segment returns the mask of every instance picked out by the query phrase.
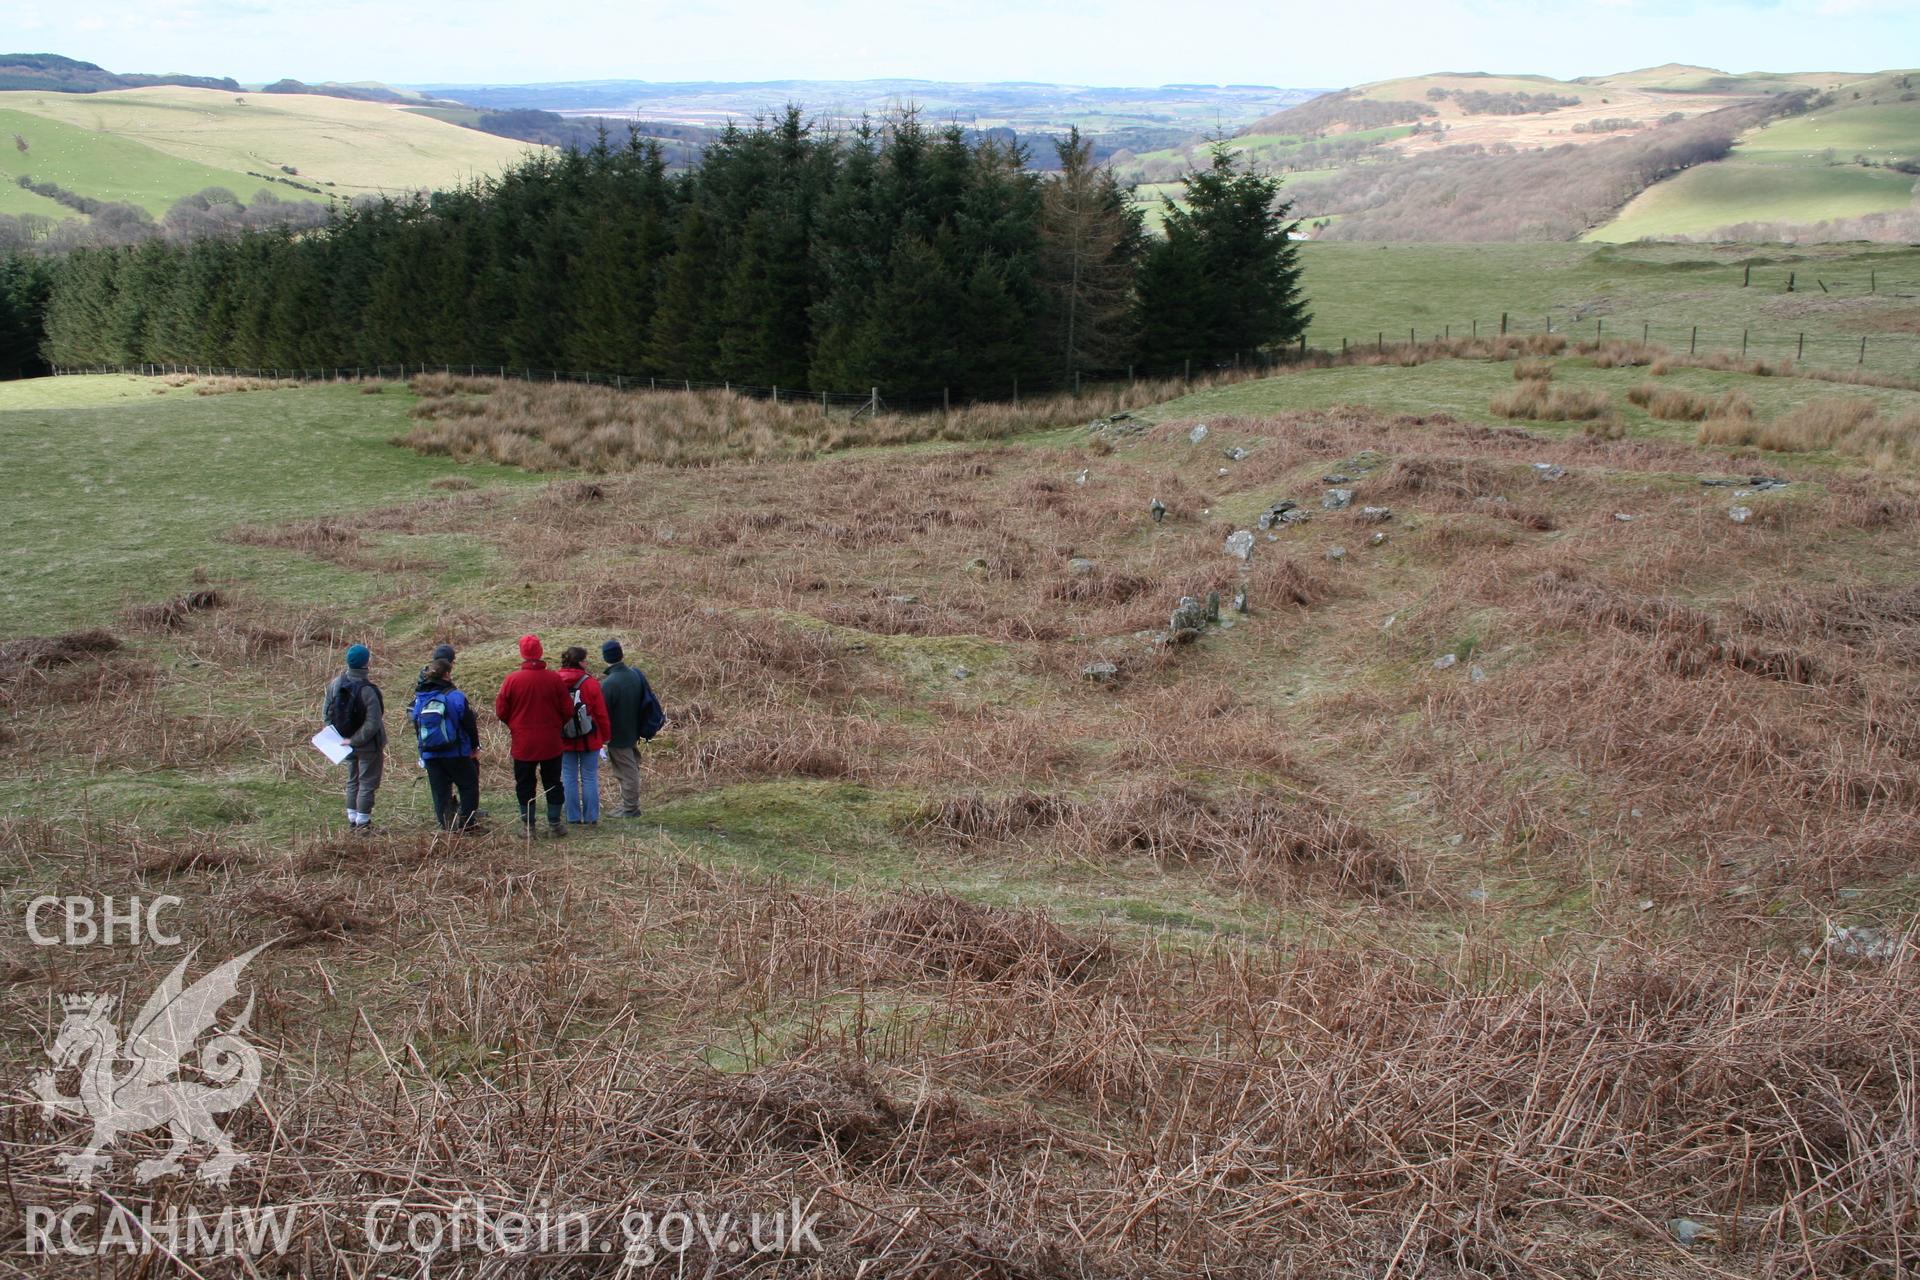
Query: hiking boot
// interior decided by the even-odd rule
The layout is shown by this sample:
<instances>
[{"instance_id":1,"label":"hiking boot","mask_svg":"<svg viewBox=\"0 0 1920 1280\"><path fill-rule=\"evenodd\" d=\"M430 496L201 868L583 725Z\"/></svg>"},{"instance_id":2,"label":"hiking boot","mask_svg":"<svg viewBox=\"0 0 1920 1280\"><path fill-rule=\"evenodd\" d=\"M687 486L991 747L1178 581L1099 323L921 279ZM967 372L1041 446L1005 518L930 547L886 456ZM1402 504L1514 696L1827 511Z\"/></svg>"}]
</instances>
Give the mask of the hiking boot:
<instances>
[{"instance_id":1,"label":"hiking boot","mask_svg":"<svg viewBox=\"0 0 1920 1280\"><path fill-rule=\"evenodd\" d=\"M565 824L555 823L550 823L548 829L550 838L564 838L569 834Z\"/></svg>"}]
</instances>

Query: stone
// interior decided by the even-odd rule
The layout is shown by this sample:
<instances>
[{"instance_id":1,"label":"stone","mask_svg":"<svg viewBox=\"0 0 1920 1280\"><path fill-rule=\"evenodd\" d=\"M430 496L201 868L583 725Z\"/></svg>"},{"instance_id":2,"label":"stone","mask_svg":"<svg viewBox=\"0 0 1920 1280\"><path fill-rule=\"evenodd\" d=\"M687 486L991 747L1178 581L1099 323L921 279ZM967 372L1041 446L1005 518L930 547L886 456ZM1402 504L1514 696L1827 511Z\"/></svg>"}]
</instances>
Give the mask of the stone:
<instances>
[{"instance_id":1,"label":"stone","mask_svg":"<svg viewBox=\"0 0 1920 1280\"><path fill-rule=\"evenodd\" d=\"M1486 681L1488 677L1483 667L1476 665L1470 667L1469 675L1470 681L1474 683L1481 683Z\"/></svg>"},{"instance_id":2,"label":"stone","mask_svg":"<svg viewBox=\"0 0 1920 1280\"><path fill-rule=\"evenodd\" d=\"M983 557L975 557L967 562L964 567L964 572L970 575L978 577L985 577L990 571L990 563Z\"/></svg>"},{"instance_id":3,"label":"stone","mask_svg":"<svg viewBox=\"0 0 1920 1280\"><path fill-rule=\"evenodd\" d=\"M1243 615L1250 612L1248 589L1243 586L1236 590L1232 599L1232 607L1235 612Z\"/></svg>"},{"instance_id":4,"label":"stone","mask_svg":"<svg viewBox=\"0 0 1920 1280\"><path fill-rule=\"evenodd\" d=\"M1226 478L1230 473L1229 468L1221 467L1217 471L1217 478Z\"/></svg>"},{"instance_id":5,"label":"stone","mask_svg":"<svg viewBox=\"0 0 1920 1280\"><path fill-rule=\"evenodd\" d=\"M964 680L969 679L972 673L969 668L963 665L959 665L952 668L951 675L958 680Z\"/></svg>"},{"instance_id":6,"label":"stone","mask_svg":"<svg viewBox=\"0 0 1920 1280\"><path fill-rule=\"evenodd\" d=\"M1652 910L1655 905L1654 900L1650 899L1642 899L1639 904L1639 909L1643 912Z\"/></svg>"},{"instance_id":7,"label":"stone","mask_svg":"<svg viewBox=\"0 0 1920 1280\"><path fill-rule=\"evenodd\" d=\"M1195 597L1187 596L1182 598L1170 617L1168 629L1173 632L1190 631L1198 632L1206 626L1209 620L1207 606Z\"/></svg>"},{"instance_id":8,"label":"stone","mask_svg":"<svg viewBox=\"0 0 1920 1280\"><path fill-rule=\"evenodd\" d=\"M1233 446L1222 451L1228 459L1235 462L1242 461L1249 455L1249 451L1243 447Z\"/></svg>"},{"instance_id":9,"label":"stone","mask_svg":"<svg viewBox=\"0 0 1920 1280\"><path fill-rule=\"evenodd\" d=\"M1374 547L1378 547L1385 544L1388 540L1387 534L1383 532L1375 532L1370 537L1368 541L1368 545Z\"/></svg>"},{"instance_id":10,"label":"stone","mask_svg":"<svg viewBox=\"0 0 1920 1280\"><path fill-rule=\"evenodd\" d=\"M1216 624L1220 621L1221 607L1221 601L1219 592L1215 590L1209 592L1206 602L1205 619L1210 624Z\"/></svg>"},{"instance_id":11,"label":"stone","mask_svg":"<svg viewBox=\"0 0 1920 1280\"><path fill-rule=\"evenodd\" d=\"M1198 445L1206 439L1210 431L1206 424L1200 424L1191 429L1188 436L1190 444Z\"/></svg>"},{"instance_id":12,"label":"stone","mask_svg":"<svg viewBox=\"0 0 1920 1280\"><path fill-rule=\"evenodd\" d=\"M1753 514L1750 508L1743 506L1734 506L1728 510L1728 516L1734 523L1745 524Z\"/></svg>"},{"instance_id":13,"label":"stone","mask_svg":"<svg viewBox=\"0 0 1920 1280\"><path fill-rule=\"evenodd\" d=\"M913 605L919 603L919 596L911 594L895 594L886 597L888 603L902 606Z\"/></svg>"},{"instance_id":14,"label":"stone","mask_svg":"<svg viewBox=\"0 0 1920 1280\"><path fill-rule=\"evenodd\" d=\"M1346 548L1339 546L1334 546L1327 549L1325 553L1325 558L1330 561L1337 562L1344 560L1347 554Z\"/></svg>"},{"instance_id":15,"label":"stone","mask_svg":"<svg viewBox=\"0 0 1920 1280\"><path fill-rule=\"evenodd\" d=\"M1339 510L1344 509L1350 505L1353 498L1353 493L1351 489L1333 488L1326 491L1322 499L1322 508L1326 510Z\"/></svg>"},{"instance_id":16,"label":"stone","mask_svg":"<svg viewBox=\"0 0 1920 1280\"><path fill-rule=\"evenodd\" d=\"M1163 522L1168 510L1165 506L1157 497L1151 500L1149 507L1150 515L1156 524Z\"/></svg>"},{"instance_id":17,"label":"stone","mask_svg":"<svg viewBox=\"0 0 1920 1280\"><path fill-rule=\"evenodd\" d=\"M1705 1224L1685 1217L1677 1217L1670 1220L1667 1225L1670 1233L1675 1240L1683 1245L1690 1245L1710 1239L1715 1235L1714 1230Z\"/></svg>"},{"instance_id":18,"label":"stone","mask_svg":"<svg viewBox=\"0 0 1920 1280\"><path fill-rule=\"evenodd\" d=\"M1081 487L1085 487L1088 482L1090 474L1090 469L1084 468L1077 473L1075 480L1075 484Z\"/></svg>"},{"instance_id":19,"label":"stone","mask_svg":"<svg viewBox=\"0 0 1920 1280\"><path fill-rule=\"evenodd\" d=\"M1342 472L1329 472L1321 478L1324 485L1344 485L1352 482L1352 477Z\"/></svg>"},{"instance_id":20,"label":"stone","mask_svg":"<svg viewBox=\"0 0 1920 1280\"><path fill-rule=\"evenodd\" d=\"M1827 949L1849 958L1875 960L1890 960L1898 953L1899 940L1880 929L1867 925L1840 926L1827 922L1824 945Z\"/></svg>"},{"instance_id":21,"label":"stone","mask_svg":"<svg viewBox=\"0 0 1920 1280\"><path fill-rule=\"evenodd\" d=\"M1084 577L1092 575L1097 567L1095 560L1083 557L1075 557L1068 560L1068 571L1071 576Z\"/></svg>"},{"instance_id":22,"label":"stone","mask_svg":"<svg viewBox=\"0 0 1920 1280\"><path fill-rule=\"evenodd\" d=\"M1383 630L1391 630L1397 621L1397 614L1390 614L1384 621L1381 628Z\"/></svg>"},{"instance_id":23,"label":"stone","mask_svg":"<svg viewBox=\"0 0 1920 1280\"><path fill-rule=\"evenodd\" d=\"M1102 661L1089 664L1082 668L1081 674L1084 679L1097 684L1109 684L1117 680L1120 671L1115 663Z\"/></svg>"},{"instance_id":24,"label":"stone","mask_svg":"<svg viewBox=\"0 0 1920 1280\"><path fill-rule=\"evenodd\" d=\"M1444 842L1448 847L1457 848L1461 846L1465 838L1464 833L1454 833L1444 838Z\"/></svg>"},{"instance_id":25,"label":"stone","mask_svg":"<svg viewBox=\"0 0 1920 1280\"><path fill-rule=\"evenodd\" d=\"M1133 415L1131 411L1121 411L1109 415L1109 420L1116 422L1127 421L1132 419Z\"/></svg>"},{"instance_id":26,"label":"stone","mask_svg":"<svg viewBox=\"0 0 1920 1280\"><path fill-rule=\"evenodd\" d=\"M1291 500L1281 500L1271 505L1257 520L1258 527L1264 530L1269 529L1277 523L1291 522L1287 518L1298 509L1298 504Z\"/></svg>"},{"instance_id":27,"label":"stone","mask_svg":"<svg viewBox=\"0 0 1920 1280\"><path fill-rule=\"evenodd\" d=\"M1225 540L1223 550L1243 562L1250 561L1254 545L1254 534L1249 530L1237 530Z\"/></svg>"},{"instance_id":28,"label":"stone","mask_svg":"<svg viewBox=\"0 0 1920 1280\"><path fill-rule=\"evenodd\" d=\"M1469 890L1466 895L1469 901L1479 904L1483 904L1489 900L1489 893L1484 887L1476 887Z\"/></svg>"},{"instance_id":29,"label":"stone","mask_svg":"<svg viewBox=\"0 0 1920 1280\"><path fill-rule=\"evenodd\" d=\"M1432 665L1434 670L1448 670L1459 662L1457 656L1451 653L1447 653L1435 660Z\"/></svg>"},{"instance_id":30,"label":"stone","mask_svg":"<svg viewBox=\"0 0 1920 1280\"><path fill-rule=\"evenodd\" d=\"M1560 479L1566 474L1564 466L1552 463L1536 462L1531 465L1536 476L1540 479L1546 481L1552 481Z\"/></svg>"},{"instance_id":31,"label":"stone","mask_svg":"<svg viewBox=\"0 0 1920 1280\"><path fill-rule=\"evenodd\" d=\"M1392 519L1393 513L1390 507L1362 506L1360 517L1363 523L1383 523Z\"/></svg>"},{"instance_id":32,"label":"stone","mask_svg":"<svg viewBox=\"0 0 1920 1280\"><path fill-rule=\"evenodd\" d=\"M1634 520L1635 516L1631 514L1622 512L1614 512L1613 519L1617 522L1630 522Z\"/></svg>"}]
</instances>

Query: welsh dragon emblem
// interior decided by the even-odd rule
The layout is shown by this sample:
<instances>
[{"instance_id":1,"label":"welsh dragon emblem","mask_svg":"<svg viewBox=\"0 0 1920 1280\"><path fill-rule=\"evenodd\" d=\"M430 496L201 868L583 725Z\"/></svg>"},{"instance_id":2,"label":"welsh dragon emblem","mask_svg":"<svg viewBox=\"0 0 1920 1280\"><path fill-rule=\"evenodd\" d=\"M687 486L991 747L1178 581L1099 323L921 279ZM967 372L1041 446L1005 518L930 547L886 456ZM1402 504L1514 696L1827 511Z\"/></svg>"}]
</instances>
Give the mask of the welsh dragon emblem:
<instances>
[{"instance_id":1,"label":"welsh dragon emblem","mask_svg":"<svg viewBox=\"0 0 1920 1280\"><path fill-rule=\"evenodd\" d=\"M184 981L191 951L155 990L128 1027L125 1042L111 1017L115 1001L107 995L70 995L62 998L65 1016L49 1054L54 1068L36 1073L32 1082L44 1113L89 1116L95 1125L85 1150L59 1157L69 1180L88 1187L95 1172L112 1166L108 1149L120 1135L167 1127L172 1144L163 1157L140 1161L135 1176L142 1183L184 1171L181 1159L195 1140L214 1149L197 1171L199 1180L221 1184L249 1158L236 1150L213 1118L247 1104L262 1080L259 1052L240 1036L254 1007L251 996L237 1021L201 1046L197 1067L213 1084L176 1078L184 1058L212 1027L222 1007L237 996L241 971L268 943L230 960L186 987ZM79 1096L59 1093L55 1071L79 1068Z\"/></svg>"}]
</instances>

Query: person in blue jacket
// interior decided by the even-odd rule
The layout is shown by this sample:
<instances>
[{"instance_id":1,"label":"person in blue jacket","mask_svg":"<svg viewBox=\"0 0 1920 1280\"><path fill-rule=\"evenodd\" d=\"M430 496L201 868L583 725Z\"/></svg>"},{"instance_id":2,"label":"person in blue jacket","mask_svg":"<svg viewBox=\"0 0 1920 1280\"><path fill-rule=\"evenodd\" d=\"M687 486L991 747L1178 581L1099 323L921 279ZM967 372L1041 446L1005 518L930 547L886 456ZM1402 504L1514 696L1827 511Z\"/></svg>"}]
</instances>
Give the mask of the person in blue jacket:
<instances>
[{"instance_id":1,"label":"person in blue jacket","mask_svg":"<svg viewBox=\"0 0 1920 1280\"><path fill-rule=\"evenodd\" d=\"M441 829L462 834L472 829L479 798L477 721L470 702L452 681L452 656L440 656L436 655L421 672L409 712L420 758L426 771L436 819Z\"/></svg>"}]
</instances>

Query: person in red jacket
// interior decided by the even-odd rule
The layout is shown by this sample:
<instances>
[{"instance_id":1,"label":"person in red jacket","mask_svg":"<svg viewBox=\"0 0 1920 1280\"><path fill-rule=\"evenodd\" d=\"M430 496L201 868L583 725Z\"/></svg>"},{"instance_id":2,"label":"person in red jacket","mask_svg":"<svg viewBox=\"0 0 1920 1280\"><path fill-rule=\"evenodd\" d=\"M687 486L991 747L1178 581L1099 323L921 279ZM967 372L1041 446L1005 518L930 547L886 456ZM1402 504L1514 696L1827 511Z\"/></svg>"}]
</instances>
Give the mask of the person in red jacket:
<instances>
[{"instance_id":1,"label":"person in red jacket","mask_svg":"<svg viewBox=\"0 0 1920 1280\"><path fill-rule=\"evenodd\" d=\"M570 824L596 825L600 815L598 776L602 748L609 739L610 715L599 681L585 670L586 650L575 645L562 653L559 673L565 681L571 698L577 693L579 706L587 712L590 723L585 734L573 735L578 724L571 722L563 731L562 775L565 793L565 816Z\"/></svg>"},{"instance_id":2,"label":"person in red jacket","mask_svg":"<svg viewBox=\"0 0 1920 1280\"><path fill-rule=\"evenodd\" d=\"M572 699L566 680L542 661L542 643L536 635L525 635L519 640L521 667L507 676L496 698L495 713L509 728L517 798L528 837L535 829L536 779L545 792L549 830L554 837L566 835L562 819L565 797L561 777L562 729L572 713Z\"/></svg>"}]
</instances>

